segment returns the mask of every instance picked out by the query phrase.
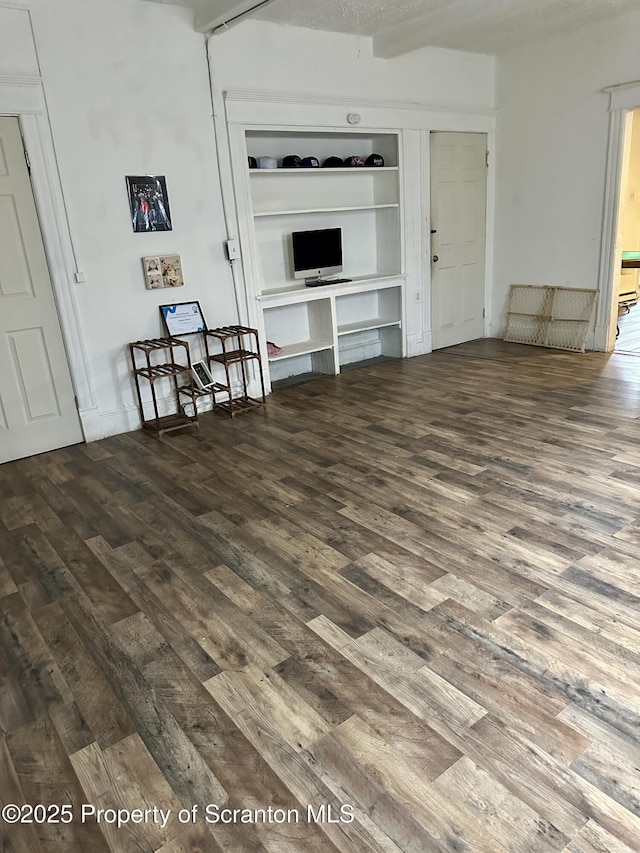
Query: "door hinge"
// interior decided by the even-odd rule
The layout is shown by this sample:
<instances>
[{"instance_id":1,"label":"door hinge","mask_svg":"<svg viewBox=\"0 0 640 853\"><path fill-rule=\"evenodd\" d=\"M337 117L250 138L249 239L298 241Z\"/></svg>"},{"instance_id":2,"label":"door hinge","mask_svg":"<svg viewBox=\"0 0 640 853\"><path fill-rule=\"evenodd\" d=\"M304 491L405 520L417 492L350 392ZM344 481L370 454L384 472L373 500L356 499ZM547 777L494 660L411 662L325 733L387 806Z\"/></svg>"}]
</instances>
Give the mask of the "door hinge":
<instances>
[{"instance_id":1,"label":"door hinge","mask_svg":"<svg viewBox=\"0 0 640 853\"><path fill-rule=\"evenodd\" d=\"M31 165L29 156L26 148L23 148L24 152L25 160L27 168L29 175L31 175Z\"/></svg>"},{"instance_id":2,"label":"door hinge","mask_svg":"<svg viewBox=\"0 0 640 853\"><path fill-rule=\"evenodd\" d=\"M487 169L489 166L489 153L491 153L487 150L485 153L485 159Z\"/></svg>"},{"instance_id":3,"label":"door hinge","mask_svg":"<svg viewBox=\"0 0 640 853\"><path fill-rule=\"evenodd\" d=\"M482 312L483 319L486 318L486 309L483 308L483 314Z\"/></svg>"}]
</instances>

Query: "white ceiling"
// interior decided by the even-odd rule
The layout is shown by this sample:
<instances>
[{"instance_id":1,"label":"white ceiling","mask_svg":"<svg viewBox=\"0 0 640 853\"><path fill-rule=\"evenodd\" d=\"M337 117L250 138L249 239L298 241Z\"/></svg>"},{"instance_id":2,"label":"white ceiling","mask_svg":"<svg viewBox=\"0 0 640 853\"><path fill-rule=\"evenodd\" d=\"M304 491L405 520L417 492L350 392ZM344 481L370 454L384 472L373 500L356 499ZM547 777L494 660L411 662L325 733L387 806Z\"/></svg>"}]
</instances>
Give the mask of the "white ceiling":
<instances>
[{"instance_id":1,"label":"white ceiling","mask_svg":"<svg viewBox=\"0 0 640 853\"><path fill-rule=\"evenodd\" d=\"M373 37L375 55L386 57L396 56L423 46L434 46L483 53L498 53L560 33L569 32L579 26L623 14L639 8L637 0L272 0L266 6L247 16L280 24ZM218 21L233 17L234 13L243 12L253 4L236 0L151 0L156 2L210 9L212 14L205 20Z\"/></svg>"}]
</instances>

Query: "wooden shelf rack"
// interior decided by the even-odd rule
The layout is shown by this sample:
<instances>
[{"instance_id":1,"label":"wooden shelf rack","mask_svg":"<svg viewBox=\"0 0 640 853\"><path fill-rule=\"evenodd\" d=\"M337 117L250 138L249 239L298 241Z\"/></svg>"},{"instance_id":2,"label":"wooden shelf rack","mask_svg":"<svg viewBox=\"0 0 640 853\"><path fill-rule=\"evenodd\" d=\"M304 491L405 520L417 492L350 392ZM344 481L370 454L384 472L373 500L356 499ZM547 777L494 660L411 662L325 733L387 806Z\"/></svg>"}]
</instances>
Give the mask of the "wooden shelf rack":
<instances>
[{"instance_id":1,"label":"wooden shelf rack","mask_svg":"<svg viewBox=\"0 0 640 853\"><path fill-rule=\"evenodd\" d=\"M188 343L175 337L164 337L137 341L129 344L130 355L142 427L158 436L187 427L199 425L196 407L192 417L186 415L180 404L181 389L187 387L195 392L191 368L191 362ZM164 415L160 415L156 385L156 381L170 379L174 387L175 404L176 412ZM140 383L141 379L148 381L151 395L151 400L144 402ZM153 411L153 416L146 415L150 405ZM169 353L169 361L157 361L158 357L165 359ZM188 385L179 385L187 379Z\"/></svg>"}]
</instances>

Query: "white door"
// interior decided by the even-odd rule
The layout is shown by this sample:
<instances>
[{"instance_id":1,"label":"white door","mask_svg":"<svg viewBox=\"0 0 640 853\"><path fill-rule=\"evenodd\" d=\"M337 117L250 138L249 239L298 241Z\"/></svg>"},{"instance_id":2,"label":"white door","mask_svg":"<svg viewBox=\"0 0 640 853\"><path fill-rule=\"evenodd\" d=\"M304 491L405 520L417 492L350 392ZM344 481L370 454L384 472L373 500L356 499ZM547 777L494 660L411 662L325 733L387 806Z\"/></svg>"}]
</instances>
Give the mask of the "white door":
<instances>
[{"instance_id":1,"label":"white door","mask_svg":"<svg viewBox=\"0 0 640 853\"><path fill-rule=\"evenodd\" d=\"M487 139L485 134L454 132L434 132L430 134L431 162L431 293L432 343L434 350L483 337L484 333L485 255L486 226Z\"/></svg>"},{"instance_id":2,"label":"white door","mask_svg":"<svg viewBox=\"0 0 640 853\"><path fill-rule=\"evenodd\" d=\"M79 442L83 439L57 313L17 117L0 117L0 463Z\"/></svg>"}]
</instances>

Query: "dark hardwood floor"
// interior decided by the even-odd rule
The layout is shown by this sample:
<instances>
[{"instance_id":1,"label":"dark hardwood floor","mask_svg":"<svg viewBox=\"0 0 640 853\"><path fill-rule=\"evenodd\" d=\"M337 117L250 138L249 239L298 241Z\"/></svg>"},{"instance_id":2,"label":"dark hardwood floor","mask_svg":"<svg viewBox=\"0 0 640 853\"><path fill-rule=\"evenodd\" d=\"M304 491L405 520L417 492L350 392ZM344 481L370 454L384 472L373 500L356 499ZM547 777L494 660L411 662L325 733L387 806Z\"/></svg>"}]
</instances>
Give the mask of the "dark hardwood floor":
<instances>
[{"instance_id":1,"label":"dark hardwood floor","mask_svg":"<svg viewBox=\"0 0 640 853\"><path fill-rule=\"evenodd\" d=\"M137 853L347 851L494 853L627 853L640 850L640 362L635 356L565 353L486 341L291 387L270 396L266 409L230 420L209 414L199 428L157 440L141 431L0 466L0 797L2 805L43 804L49 809L5 810L0 825L0 850L15 853Z\"/></svg>"}]
</instances>

